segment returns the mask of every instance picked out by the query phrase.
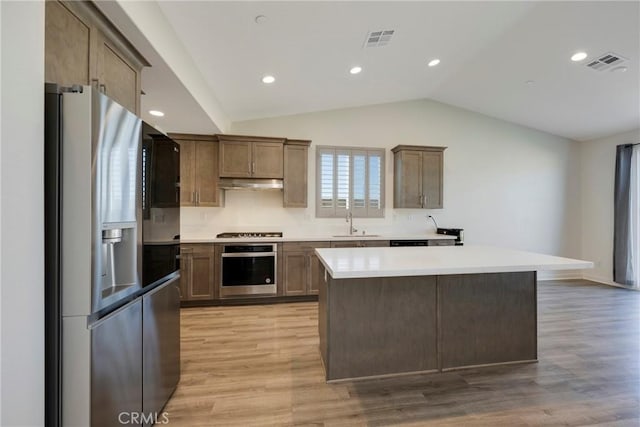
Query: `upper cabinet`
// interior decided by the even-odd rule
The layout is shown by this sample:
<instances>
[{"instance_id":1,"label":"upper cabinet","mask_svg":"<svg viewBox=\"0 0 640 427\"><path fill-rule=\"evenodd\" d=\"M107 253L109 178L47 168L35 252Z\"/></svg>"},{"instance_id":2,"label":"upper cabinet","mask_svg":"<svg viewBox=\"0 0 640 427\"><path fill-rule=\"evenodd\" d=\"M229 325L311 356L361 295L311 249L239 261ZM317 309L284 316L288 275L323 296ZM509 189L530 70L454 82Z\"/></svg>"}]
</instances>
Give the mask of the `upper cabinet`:
<instances>
[{"instance_id":1,"label":"upper cabinet","mask_svg":"<svg viewBox=\"0 0 640 427\"><path fill-rule=\"evenodd\" d=\"M398 145L391 150L394 154L394 208L415 208L438 209L443 208L443 160L445 147L416 146L408 145Z\"/></svg>"},{"instance_id":2,"label":"upper cabinet","mask_svg":"<svg viewBox=\"0 0 640 427\"><path fill-rule=\"evenodd\" d=\"M91 2L55 1L45 1L45 81L66 86L77 84L94 86L114 100L136 114L140 114L141 74L142 67L149 65L143 57Z\"/></svg>"},{"instance_id":3,"label":"upper cabinet","mask_svg":"<svg viewBox=\"0 0 640 427\"><path fill-rule=\"evenodd\" d=\"M283 195L283 207L307 207L308 203L308 149L311 141L305 140L290 140L288 139L284 146L284 172Z\"/></svg>"},{"instance_id":4,"label":"upper cabinet","mask_svg":"<svg viewBox=\"0 0 640 427\"><path fill-rule=\"evenodd\" d=\"M180 144L180 206L219 207L224 205L222 194L218 186L219 179L218 175L218 164L219 142L215 136L207 135L177 134L168 135Z\"/></svg>"},{"instance_id":5,"label":"upper cabinet","mask_svg":"<svg viewBox=\"0 0 640 427\"><path fill-rule=\"evenodd\" d=\"M230 135L218 134L219 144L219 176L225 178L258 178L283 179L284 165L283 149L285 138L276 138Z\"/></svg>"}]
</instances>

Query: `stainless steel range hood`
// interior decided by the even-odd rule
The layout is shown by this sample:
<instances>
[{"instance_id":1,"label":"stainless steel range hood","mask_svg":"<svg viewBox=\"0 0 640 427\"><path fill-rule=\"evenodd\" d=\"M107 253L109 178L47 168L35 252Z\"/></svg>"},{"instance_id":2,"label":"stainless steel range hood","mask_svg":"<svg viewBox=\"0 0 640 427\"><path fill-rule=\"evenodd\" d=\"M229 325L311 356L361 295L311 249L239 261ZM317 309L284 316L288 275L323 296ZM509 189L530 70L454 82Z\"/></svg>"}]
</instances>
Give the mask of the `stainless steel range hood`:
<instances>
[{"instance_id":1,"label":"stainless steel range hood","mask_svg":"<svg viewBox=\"0 0 640 427\"><path fill-rule=\"evenodd\" d=\"M283 190L283 180L279 179L266 179L244 178L221 178L219 182L219 188L227 190Z\"/></svg>"}]
</instances>

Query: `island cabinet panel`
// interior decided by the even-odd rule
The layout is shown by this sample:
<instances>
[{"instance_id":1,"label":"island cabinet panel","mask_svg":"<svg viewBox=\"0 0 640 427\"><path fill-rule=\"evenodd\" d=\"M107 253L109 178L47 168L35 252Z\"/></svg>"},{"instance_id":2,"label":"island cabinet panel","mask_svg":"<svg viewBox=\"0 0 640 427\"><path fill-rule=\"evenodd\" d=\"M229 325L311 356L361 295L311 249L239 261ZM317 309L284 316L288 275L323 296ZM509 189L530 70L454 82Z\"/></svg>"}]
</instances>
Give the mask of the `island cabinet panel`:
<instances>
[{"instance_id":1,"label":"island cabinet panel","mask_svg":"<svg viewBox=\"0 0 640 427\"><path fill-rule=\"evenodd\" d=\"M284 242L282 247L284 294L286 296L311 295L318 295L319 283L324 278L324 270L314 252L315 248L329 248L330 242Z\"/></svg>"},{"instance_id":2,"label":"island cabinet panel","mask_svg":"<svg viewBox=\"0 0 640 427\"><path fill-rule=\"evenodd\" d=\"M285 138L277 138L250 136L216 134L220 142L219 169L219 176L223 178L252 178L283 179L284 147Z\"/></svg>"},{"instance_id":3,"label":"island cabinet panel","mask_svg":"<svg viewBox=\"0 0 640 427\"><path fill-rule=\"evenodd\" d=\"M283 189L283 207L307 207L308 203L308 148L311 141L293 140L288 140L284 147L284 170L283 174L284 178Z\"/></svg>"},{"instance_id":4,"label":"island cabinet panel","mask_svg":"<svg viewBox=\"0 0 640 427\"><path fill-rule=\"evenodd\" d=\"M438 209L443 207L443 163L445 147L416 146L400 145L392 149L394 156L394 208L415 208Z\"/></svg>"},{"instance_id":5,"label":"island cabinet panel","mask_svg":"<svg viewBox=\"0 0 640 427\"><path fill-rule=\"evenodd\" d=\"M321 349L328 380L374 376L398 373L433 371L438 370L437 342L436 277L403 277L352 279L334 279L328 276L328 282L322 283L319 300L319 330Z\"/></svg>"},{"instance_id":6,"label":"island cabinet panel","mask_svg":"<svg viewBox=\"0 0 640 427\"><path fill-rule=\"evenodd\" d=\"M181 282L180 284L182 301L204 300L212 300L216 297L214 285L215 270L214 253L214 247L210 244L201 244L199 245L181 245Z\"/></svg>"},{"instance_id":7,"label":"island cabinet panel","mask_svg":"<svg viewBox=\"0 0 640 427\"><path fill-rule=\"evenodd\" d=\"M219 161L218 163L219 144L215 136L183 134L168 134L180 144L180 206L219 207L224 205L223 195L218 186L219 180L218 173Z\"/></svg>"},{"instance_id":8,"label":"island cabinet panel","mask_svg":"<svg viewBox=\"0 0 640 427\"><path fill-rule=\"evenodd\" d=\"M461 275L448 275L438 276L438 302L439 322L442 326L439 339L442 365L442 369L519 361L533 361L537 359L537 329L536 272L513 272Z\"/></svg>"}]
</instances>

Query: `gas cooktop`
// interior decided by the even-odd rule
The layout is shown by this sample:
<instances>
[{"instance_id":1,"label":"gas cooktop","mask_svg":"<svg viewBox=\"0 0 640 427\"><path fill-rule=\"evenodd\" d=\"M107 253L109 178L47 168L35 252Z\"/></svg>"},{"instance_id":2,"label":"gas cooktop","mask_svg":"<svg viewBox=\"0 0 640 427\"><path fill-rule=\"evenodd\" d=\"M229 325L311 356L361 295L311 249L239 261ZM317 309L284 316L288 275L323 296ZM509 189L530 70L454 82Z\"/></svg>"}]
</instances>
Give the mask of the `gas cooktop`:
<instances>
[{"instance_id":1,"label":"gas cooktop","mask_svg":"<svg viewBox=\"0 0 640 427\"><path fill-rule=\"evenodd\" d=\"M282 237L284 233L280 232L226 232L215 235L218 238L265 238Z\"/></svg>"}]
</instances>

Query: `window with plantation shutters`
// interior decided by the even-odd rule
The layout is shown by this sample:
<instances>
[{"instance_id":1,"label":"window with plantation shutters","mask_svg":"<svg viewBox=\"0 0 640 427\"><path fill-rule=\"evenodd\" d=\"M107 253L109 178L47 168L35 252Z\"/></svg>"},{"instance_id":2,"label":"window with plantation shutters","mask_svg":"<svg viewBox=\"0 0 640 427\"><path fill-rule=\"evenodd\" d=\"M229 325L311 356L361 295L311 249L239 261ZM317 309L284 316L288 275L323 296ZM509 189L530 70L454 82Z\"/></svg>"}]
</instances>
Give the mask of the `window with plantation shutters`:
<instances>
[{"instance_id":1,"label":"window with plantation shutters","mask_svg":"<svg viewBox=\"0 0 640 427\"><path fill-rule=\"evenodd\" d=\"M384 212L384 150L371 148L354 148L319 146L316 150L317 159L316 196L316 217L345 217L348 211L352 212L354 217L382 217Z\"/></svg>"}]
</instances>

